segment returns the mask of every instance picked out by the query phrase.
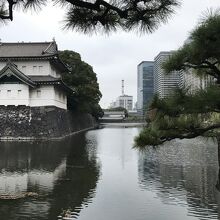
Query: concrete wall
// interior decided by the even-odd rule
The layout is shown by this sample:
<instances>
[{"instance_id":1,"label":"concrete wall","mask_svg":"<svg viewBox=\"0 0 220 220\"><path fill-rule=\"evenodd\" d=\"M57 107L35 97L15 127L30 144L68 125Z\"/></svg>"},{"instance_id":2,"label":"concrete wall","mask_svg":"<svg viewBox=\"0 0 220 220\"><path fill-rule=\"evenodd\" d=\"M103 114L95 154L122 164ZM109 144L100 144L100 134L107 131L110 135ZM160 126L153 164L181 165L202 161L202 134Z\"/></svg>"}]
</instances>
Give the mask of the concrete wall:
<instances>
[{"instance_id":1,"label":"concrete wall","mask_svg":"<svg viewBox=\"0 0 220 220\"><path fill-rule=\"evenodd\" d=\"M19 107L11 106L0 106L0 139L38 139L52 139L61 138L83 130L94 128L96 126L96 122L92 116L88 114L77 113L54 107L39 107L17 106Z\"/></svg>"}]
</instances>

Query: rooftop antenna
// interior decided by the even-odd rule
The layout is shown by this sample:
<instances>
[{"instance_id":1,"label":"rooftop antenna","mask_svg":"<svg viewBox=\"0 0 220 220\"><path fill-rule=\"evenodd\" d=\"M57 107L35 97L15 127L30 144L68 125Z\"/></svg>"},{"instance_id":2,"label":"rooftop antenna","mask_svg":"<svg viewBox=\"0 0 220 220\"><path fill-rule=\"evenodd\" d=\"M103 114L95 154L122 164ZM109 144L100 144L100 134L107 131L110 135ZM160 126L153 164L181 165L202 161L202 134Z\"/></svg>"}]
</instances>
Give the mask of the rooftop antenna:
<instances>
[{"instance_id":1,"label":"rooftop antenna","mask_svg":"<svg viewBox=\"0 0 220 220\"><path fill-rule=\"evenodd\" d=\"M124 80L122 80L122 96L124 96Z\"/></svg>"}]
</instances>

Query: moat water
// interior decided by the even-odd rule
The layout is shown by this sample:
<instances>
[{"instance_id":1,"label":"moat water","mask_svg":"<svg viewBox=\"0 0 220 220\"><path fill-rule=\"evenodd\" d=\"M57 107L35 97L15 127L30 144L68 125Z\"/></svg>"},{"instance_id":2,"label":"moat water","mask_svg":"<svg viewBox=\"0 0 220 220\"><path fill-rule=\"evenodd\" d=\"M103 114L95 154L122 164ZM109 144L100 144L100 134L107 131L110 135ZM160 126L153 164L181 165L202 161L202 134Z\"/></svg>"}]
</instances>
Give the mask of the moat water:
<instances>
[{"instance_id":1,"label":"moat water","mask_svg":"<svg viewBox=\"0 0 220 220\"><path fill-rule=\"evenodd\" d=\"M23 195L27 192L37 193L35 197L26 197L14 200L0 200L0 220L27 220L31 219L42 220L56 220L62 216L66 219L91 220L172 220L220 219L220 200L217 153L217 146L214 141L200 138L187 141L174 141L156 149L149 148L145 151L140 152L132 148L134 137L139 133L139 128L106 128L77 135L62 141L31 143L22 142L18 143L0 143L0 195Z\"/></svg>"}]
</instances>

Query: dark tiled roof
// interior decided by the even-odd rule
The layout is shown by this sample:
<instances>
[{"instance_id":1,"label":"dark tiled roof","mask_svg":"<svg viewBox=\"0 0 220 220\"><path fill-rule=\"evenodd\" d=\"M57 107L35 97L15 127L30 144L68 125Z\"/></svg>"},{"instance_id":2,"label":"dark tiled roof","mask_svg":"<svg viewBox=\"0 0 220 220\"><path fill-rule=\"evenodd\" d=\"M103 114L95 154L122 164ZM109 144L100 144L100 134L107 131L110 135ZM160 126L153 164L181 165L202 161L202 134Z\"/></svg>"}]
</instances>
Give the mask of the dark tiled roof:
<instances>
[{"instance_id":1,"label":"dark tiled roof","mask_svg":"<svg viewBox=\"0 0 220 220\"><path fill-rule=\"evenodd\" d=\"M38 85L53 84L69 93L71 95L75 93L74 89L71 88L64 83L61 78L56 78L52 76L39 76L39 75L37 76L33 76L29 75L28 77L34 82Z\"/></svg>"},{"instance_id":2,"label":"dark tiled roof","mask_svg":"<svg viewBox=\"0 0 220 220\"><path fill-rule=\"evenodd\" d=\"M28 57L26 58L35 57L46 57L55 55L58 53L57 46L56 42L54 41L50 42L34 42L26 43L28 42L9 43L3 43L5 42L0 43L0 58L15 58Z\"/></svg>"},{"instance_id":3,"label":"dark tiled roof","mask_svg":"<svg viewBox=\"0 0 220 220\"><path fill-rule=\"evenodd\" d=\"M32 81L37 82L58 82L62 79L61 78L57 78L47 75L49 76L38 76L40 75L36 76L38 75L32 76L34 75L30 75L28 76Z\"/></svg>"}]
</instances>

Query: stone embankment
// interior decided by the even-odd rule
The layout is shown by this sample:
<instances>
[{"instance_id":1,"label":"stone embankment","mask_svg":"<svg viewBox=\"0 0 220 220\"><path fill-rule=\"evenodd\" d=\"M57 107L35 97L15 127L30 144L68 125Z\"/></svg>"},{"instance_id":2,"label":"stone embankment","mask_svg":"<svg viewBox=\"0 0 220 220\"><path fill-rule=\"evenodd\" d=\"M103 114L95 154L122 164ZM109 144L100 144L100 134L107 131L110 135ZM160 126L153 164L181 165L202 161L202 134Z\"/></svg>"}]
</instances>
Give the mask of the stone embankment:
<instances>
[{"instance_id":1,"label":"stone embankment","mask_svg":"<svg viewBox=\"0 0 220 220\"><path fill-rule=\"evenodd\" d=\"M0 140L28 140L57 139L62 138L81 131L91 129L97 126L97 122L95 120L91 115L74 112L54 107L39 107L17 106L0 106Z\"/></svg>"},{"instance_id":2,"label":"stone embankment","mask_svg":"<svg viewBox=\"0 0 220 220\"><path fill-rule=\"evenodd\" d=\"M27 192L25 193L19 193L14 195L8 194L6 194L0 195L0 200L13 200L22 199L28 197L34 197L34 198L38 197L38 194L33 192Z\"/></svg>"}]
</instances>

